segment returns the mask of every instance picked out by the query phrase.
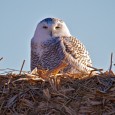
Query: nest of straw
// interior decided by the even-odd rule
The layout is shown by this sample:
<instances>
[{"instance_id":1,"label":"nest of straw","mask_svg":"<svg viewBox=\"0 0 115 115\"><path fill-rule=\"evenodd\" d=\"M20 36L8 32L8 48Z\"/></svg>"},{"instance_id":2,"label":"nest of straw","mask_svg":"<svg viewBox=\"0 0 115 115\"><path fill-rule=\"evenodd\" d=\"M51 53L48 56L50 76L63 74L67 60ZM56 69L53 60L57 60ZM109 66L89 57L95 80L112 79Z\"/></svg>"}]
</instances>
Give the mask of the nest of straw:
<instances>
[{"instance_id":1,"label":"nest of straw","mask_svg":"<svg viewBox=\"0 0 115 115\"><path fill-rule=\"evenodd\" d=\"M81 75L73 75L63 74L53 75L49 74L50 72L47 75L42 69L40 72L39 70L38 75L37 75L25 73L16 74L10 73L4 75L0 74L0 115L111 115L115 114L115 74L111 71L103 73L101 72L100 74L92 76Z\"/></svg>"}]
</instances>

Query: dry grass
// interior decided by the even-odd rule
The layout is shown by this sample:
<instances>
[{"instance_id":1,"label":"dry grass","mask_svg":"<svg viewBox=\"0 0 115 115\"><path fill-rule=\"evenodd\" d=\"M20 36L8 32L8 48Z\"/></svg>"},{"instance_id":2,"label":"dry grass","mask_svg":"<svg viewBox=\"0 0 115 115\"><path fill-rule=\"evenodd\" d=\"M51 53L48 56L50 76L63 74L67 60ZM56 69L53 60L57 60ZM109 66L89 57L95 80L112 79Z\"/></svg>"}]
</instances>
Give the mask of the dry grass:
<instances>
[{"instance_id":1,"label":"dry grass","mask_svg":"<svg viewBox=\"0 0 115 115\"><path fill-rule=\"evenodd\" d=\"M115 74L111 71L104 73L101 72L99 75L90 76L78 75L58 74L54 72L52 75L51 72L42 70L37 72L37 75L32 75L35 73L30 74L26 73L17 74L9 73L4 75L0 74L0 115L114 115L115 113Z\"/></svg>"}]
</instances>

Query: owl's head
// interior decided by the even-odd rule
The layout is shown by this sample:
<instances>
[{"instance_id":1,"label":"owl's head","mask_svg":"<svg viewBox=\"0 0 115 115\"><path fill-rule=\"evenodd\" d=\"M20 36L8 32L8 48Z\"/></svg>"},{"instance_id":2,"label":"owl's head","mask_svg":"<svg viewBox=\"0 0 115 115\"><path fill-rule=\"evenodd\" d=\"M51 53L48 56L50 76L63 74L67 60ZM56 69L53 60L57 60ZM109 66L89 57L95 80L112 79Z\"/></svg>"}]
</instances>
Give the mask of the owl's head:
<instances>
[{"instance_id":1,"label":"owl's head","mask_svg":"<svg viewBox=\"0 0 115 115\"><path fill-rule=\"evenodd\" d=\"M61 20L56 18L47 18L43 20L37 25L37 26L34 36L33 40L34 39L35 39L39 41L44 41L51 38L55 37L66 36L68 37L72 35L70 34L69 30L64 22L64 21Z\"/></svg>"}]
</instances>

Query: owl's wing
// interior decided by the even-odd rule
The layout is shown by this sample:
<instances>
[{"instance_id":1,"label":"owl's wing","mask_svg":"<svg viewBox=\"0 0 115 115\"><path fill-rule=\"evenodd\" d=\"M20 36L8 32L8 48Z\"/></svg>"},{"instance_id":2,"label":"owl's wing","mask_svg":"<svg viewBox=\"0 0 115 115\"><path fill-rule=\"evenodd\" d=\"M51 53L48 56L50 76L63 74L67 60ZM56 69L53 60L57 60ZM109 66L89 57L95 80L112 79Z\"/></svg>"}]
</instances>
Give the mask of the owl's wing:
<instances>
[{"instance_id":1,"label":"owl's wing","mask_svg":"<svg viewBox=\"0 0 115 115\"><path fill-rule=\"evenodd\" d=\"M92 63L88 52L83 44L76 38L71 36L72 37L65 37L61 38L64 40L62 40L65 47L65 52L67 56L67 59L68 57L70 63L74 66L77 66L75 67L79 70L77 71L82 71L87 73L92 70L90 69L92 68L87 67L90 66L92 66Z\"/></svg>"},{"instance_id":2,"label":"owl's wing","mask_svg":"<svg viewBox=\"0 0 115 115\"><path fill-rule=\"evenodd\" d=\"M37 44L32 41L31 42L31 71L36 68L36 67L41 66L41 62L39 57L39 53L37 53L37 48L38 50L37 45Z\"/></svg>"}]
</instances>

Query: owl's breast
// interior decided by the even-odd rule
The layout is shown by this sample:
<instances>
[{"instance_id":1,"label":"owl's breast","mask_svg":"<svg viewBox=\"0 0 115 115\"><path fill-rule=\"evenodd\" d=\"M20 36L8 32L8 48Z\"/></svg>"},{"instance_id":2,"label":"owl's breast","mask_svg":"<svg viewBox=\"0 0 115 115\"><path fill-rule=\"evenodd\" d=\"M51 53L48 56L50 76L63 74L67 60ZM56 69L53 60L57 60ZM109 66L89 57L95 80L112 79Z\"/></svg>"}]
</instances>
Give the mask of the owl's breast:
<instances>
[{"instance_id":1,"label":"owl's breast","mask_svg":"<svg viewBox=\"0 0 115 115\"><path fill-rule=\"evenodd\" d=\"M65 57L63 44L61 40L57 38L53 39L47 41L42 43L41 46L42 44L43 53L42 51L41 59L40 59L42 63L42 67L46 69L50 69L49 70L56 68L61 62L64 58Z\"/></svg>"}]
</instances>

